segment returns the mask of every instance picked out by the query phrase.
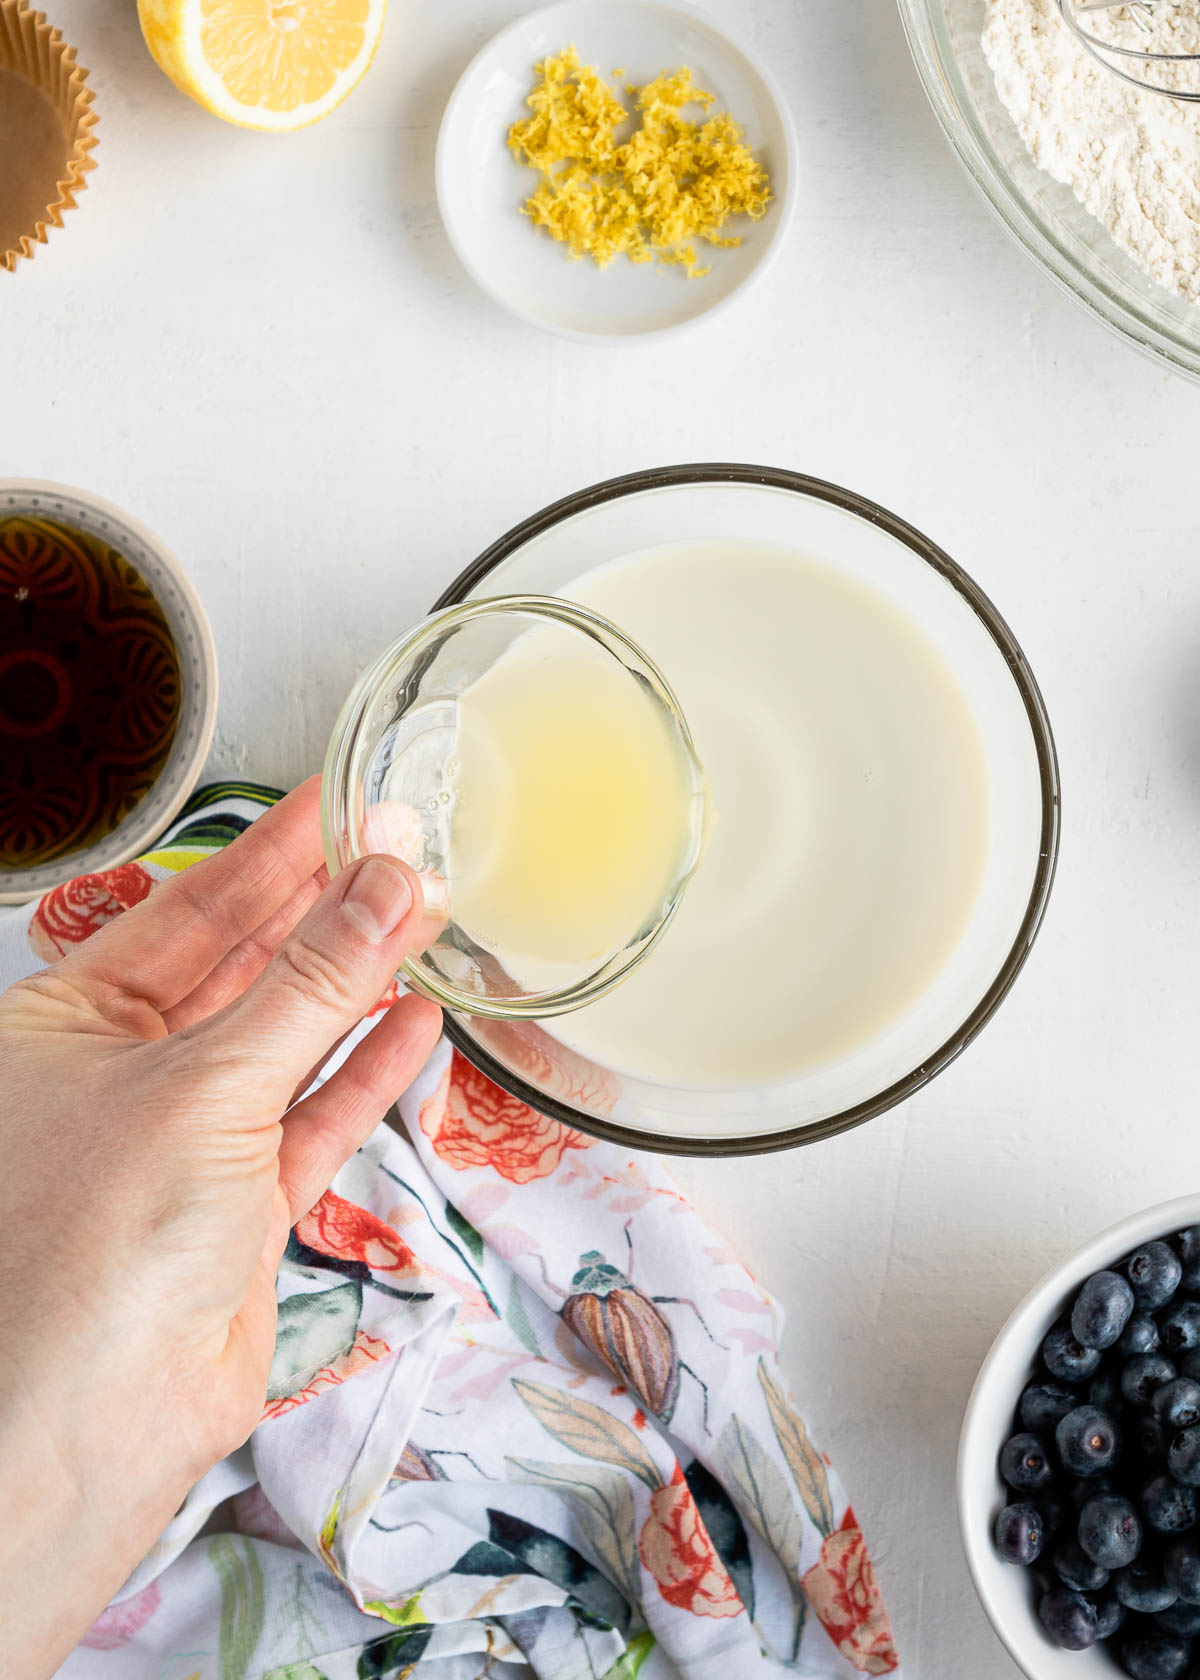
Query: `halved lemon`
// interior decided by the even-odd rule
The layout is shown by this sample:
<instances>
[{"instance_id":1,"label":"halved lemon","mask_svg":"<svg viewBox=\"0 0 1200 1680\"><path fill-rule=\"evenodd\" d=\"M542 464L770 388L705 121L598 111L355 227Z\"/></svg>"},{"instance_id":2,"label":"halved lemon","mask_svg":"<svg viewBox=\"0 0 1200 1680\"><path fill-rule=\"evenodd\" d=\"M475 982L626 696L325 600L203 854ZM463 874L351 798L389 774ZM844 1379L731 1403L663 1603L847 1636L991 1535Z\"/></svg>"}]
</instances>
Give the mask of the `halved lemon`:
<instances>
[{"instance_id":1,"label":"halved lemon","mask_svg":"<svg viewBox=\"0 0 1200 1680\"><path fill-rule=\"evenodd\" d=\"M351 92L368 68L382 32L386 0L138 0L139 17L146 42L157 63L180 89L216 115L241 126L278 132L295 129L319 121Z\"/></svg>"}]
</instances>

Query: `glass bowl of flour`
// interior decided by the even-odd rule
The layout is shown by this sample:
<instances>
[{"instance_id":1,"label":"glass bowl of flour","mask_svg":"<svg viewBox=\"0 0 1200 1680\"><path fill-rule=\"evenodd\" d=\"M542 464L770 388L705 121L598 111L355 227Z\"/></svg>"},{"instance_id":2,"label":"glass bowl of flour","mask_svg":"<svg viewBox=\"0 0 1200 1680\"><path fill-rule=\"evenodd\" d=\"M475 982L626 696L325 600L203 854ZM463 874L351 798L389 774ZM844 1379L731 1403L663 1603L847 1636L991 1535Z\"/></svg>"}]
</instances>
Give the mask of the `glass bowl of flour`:
<instances>
[{"instance_id":1,"label":"glass bowl of flour","mask_svg":"<svg viewBox=\"0 0 1200 1680\"><path fill-rule=\"evenodd\" d=\"M457 1047L515 1098L571 1126L636 1147L695 1154L750 1153L817 1140L877 1115L925 1084L966 1047L999 1006L1029 953L1049 895L1058 844L1058 777L1052 736L1035 680L999 613L955 562L900 519L848 491L786 471L731 464L658 469L596 485L546 509L500 539L452 585L437 607L511 593L563 598L605 617L661 661L688 722L708 783L706 845L672 925L634 973L596 1002L549 1020L495 1020L450 1013L447 1028Z\"/></svg>"},{"instance_id":2,"label":"glass bowl of flour","mask_svg":"<svg viewBox=\"0 0 1200 1680\"><path fill-rule=\"evenodd\" d=\"M1144 351L1194 377L1200 377L1200 107L1127 87L1071 37L1054 0L898 0L912 53L931 105L966 170L1001 221L1049 274L1109 325ZM1200 15L1184 7L1168 21L1168 50L1200 53ZM1100 17L1098 28L1120 30L1123 24ZM1177 73L1198 86L1195 65Z\"/></svg>"}]
</instances>

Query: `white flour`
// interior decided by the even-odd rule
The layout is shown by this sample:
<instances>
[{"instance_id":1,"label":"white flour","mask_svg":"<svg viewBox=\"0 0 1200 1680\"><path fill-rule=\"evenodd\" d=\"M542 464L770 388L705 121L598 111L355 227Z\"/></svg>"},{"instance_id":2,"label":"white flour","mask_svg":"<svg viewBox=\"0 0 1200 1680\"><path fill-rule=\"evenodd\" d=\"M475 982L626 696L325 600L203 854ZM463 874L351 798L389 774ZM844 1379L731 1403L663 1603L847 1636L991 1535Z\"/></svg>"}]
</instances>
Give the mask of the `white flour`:
<instances>
[{"instance_id":1,"label":"white flour","mask_svg":"<svg viewBox=\"0 0 1200 1680\"><path fill-rule=\"evenodd\" d=\"M983 47L999 93L1037 166L1068 187L1129 255L1159 283L1190 302L1200 302L1200 107L1132 88L1095 61L1064 25L1054 0L988 0ZM1114 14L1091 14L1087 26L1122 43L1175 52L1200 52L1200 7L1189 5L1159 11L1150 39ZM1181 86L1199 87L1198 66L1158 67Z\"/></svg>"}]
</instances>

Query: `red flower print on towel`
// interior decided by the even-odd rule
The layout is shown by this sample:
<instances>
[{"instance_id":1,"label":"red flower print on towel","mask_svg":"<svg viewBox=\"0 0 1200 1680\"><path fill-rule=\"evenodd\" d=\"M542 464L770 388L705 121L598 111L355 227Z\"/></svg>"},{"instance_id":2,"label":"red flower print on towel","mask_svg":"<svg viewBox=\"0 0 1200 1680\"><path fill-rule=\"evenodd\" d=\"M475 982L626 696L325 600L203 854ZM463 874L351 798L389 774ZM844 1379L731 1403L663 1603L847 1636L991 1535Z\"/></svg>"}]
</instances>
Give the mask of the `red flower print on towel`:
<instances>
[{"instance_id":1,"label":"red flower print on towel","mask_svg":"<svg viewBox=\"0 0 1200 1680\"><path fill-rule=\"evenodd\" d=\"M81 1646L97 1650L113 1650L126 1643L148 1622L161 1603L161 1595L157 1582L151 1582L145 1589L118 1604L110 1606L95 1620L80 1641Z\"/></svg>"},{"instance_id":2,"label":"red flower print on towel","mask_svg":"<svg viewBox=\"0 0 1200 1680\"><path fill-rule=\"evenodd\" d=\"M81 943L102 925L147 897L155 881L141 864L133 862L102 872L82 875L51 890L38 903L28 929L29 942L36 955L48 964Z\"/></svg>"},{"instance_id":3,"label":"red flower print on towel","mask_svg":"<svg viewBox=\"0 0 1200 1680\"><path fill-rule=\"evenodd\" d=\"M651 1495L650 1514L640 1533L639 1551L644 1566L657 1582L662 1597L670 1604L698 1616L721 1618L738 1616L744 1608L734 1585L714 1548L681 1468L677 1465L671 1482Z\"/></svg>"},{"instance_id":4,"label":"red flower print on towel","mask_svg":"<svg viewBox=\"0 0 1200 1680\"><path fill-rule=\"evenodd\" d=\"M457 1171L488 1165L509 1182L525 1183L552 1175L567 1150L591 1148L592 1140L540 1114L500 1090L456 1051L448 1078L421 1108L420 1124L438 1156Z\"/></svg>"},{"instance_id":5,"label":"red flower print on towel","mask_svg":"<svg viewBox=\"0 0 1200 1680\"><path fill-rule=\"evenodd\" d=\"M388 1356L392 1351L382 1339L372 1337L359 1330L350 1349L330 1364L317 1372L303 1389L266 1403L259 1422L265 1422L285 1414L311 1401L329 1389L335 1387Z\"/></svg>"},{"instance_id":6,"label":"red flower print on towel","mask_svg":"<svg viewBox=\"0 0 1200 1680\"><path fill-rule=\"evenodd\" d=\"M898 1661L891 1626L879 1592L874 1571L852 1509L848 1508L840 1528L824 1540L820 1560L803 1578L803 1591L834 1644L857 1671L871 1675L881 1675L897 1669Z\"/></svg>"},{"instance_id":7,"label":"red flower print on towel","mask_svg":"<svg viewBox=\"0 0 1200 1680\"><path fill-rule=\"evenodd\" d=\"M610 1115L620 1094L620 1086L617 1078L551 1038L536 1023L504 1023L503 1045L506 1060L537 1089L562 1101L602 1115ZM492 1024L476 1024L485 1047L492 1030Z\"/></svg>"},{"instance_id":8,"label":"red flower print on towel","mask_svg":"<svg viewBox=\"0 0 1200 1680\"><path fill-rule=\"evenodd\" d=\"M384 1014L400 999L400 987L398 981L394 980L387 989L367 1013L367 1019Z\"/></svg>"},{"instance_id":9,"label":"red flower print on towel","mask_svg":"<svg viewBox=\"0 0 1200 1680\"><path fill-rule=\"evenodd\" d=\"M259 1483L255 1484L233 1497L231 1504L233 1531L244 1536L303 1551L304 1545L284 1522L270 1502Z\"/></svg>"},{"instance_id":10,"label":"red flower print on towel","mask_svg":"<svg viewBox=\"0 0 1200 1680\"><path fill-rule=\"evenodd\" d=\"M327 1190L313 1208L297 1222L295 1229L298 1239L312 1249L333 1258L363 1263L375 1271L414 1274L419 1269L413 1252L390 1226L369 1211Z\"/></svg>"}]
</instances>

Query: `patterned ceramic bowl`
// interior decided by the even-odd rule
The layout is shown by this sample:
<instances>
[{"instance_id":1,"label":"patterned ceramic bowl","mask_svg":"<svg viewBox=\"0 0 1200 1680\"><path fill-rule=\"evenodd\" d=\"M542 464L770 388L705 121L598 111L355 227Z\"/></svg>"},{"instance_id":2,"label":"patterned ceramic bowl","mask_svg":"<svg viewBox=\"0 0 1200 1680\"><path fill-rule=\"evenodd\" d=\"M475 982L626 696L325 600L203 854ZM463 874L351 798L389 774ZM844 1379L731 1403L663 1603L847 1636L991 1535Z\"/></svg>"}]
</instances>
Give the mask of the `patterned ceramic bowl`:
<instances>
[{"instance_id":1,"label":"patterned ceramic bowl","mask_svg":"<svg viewBox=\"0 0 1200 1680\"><path fill-rule=\"evenodd\" d=\"M84 626L82 637L31 651L9 617L8 646L0 645L0 852L0 904L26 901L75 876L111 868L146 850L180 810L200 775L214 731L218 687L215 648L204 608L178 562L157 537L118 508L89 493L35 480L0 479L0 604L18 612L41 593ZM112 636L121 638L110 659L125 688L111 726L97 728L94 743L79 738L95 720L95 702L80 695L79 673L90 651ZM110 556L113 576L91 579L87 562L94 552ZM68 533L63 553L53 552L58 528ZM71 533L79 535L81 560L68 547ZM76 611L72 591L91 591ZM104 672L89 670L92 685L103 685Z\"/></svg>"}]
</instances>

